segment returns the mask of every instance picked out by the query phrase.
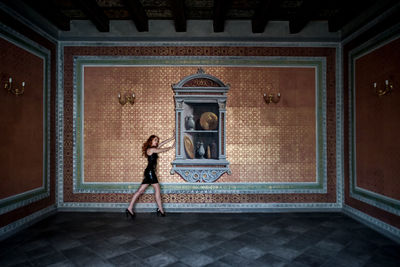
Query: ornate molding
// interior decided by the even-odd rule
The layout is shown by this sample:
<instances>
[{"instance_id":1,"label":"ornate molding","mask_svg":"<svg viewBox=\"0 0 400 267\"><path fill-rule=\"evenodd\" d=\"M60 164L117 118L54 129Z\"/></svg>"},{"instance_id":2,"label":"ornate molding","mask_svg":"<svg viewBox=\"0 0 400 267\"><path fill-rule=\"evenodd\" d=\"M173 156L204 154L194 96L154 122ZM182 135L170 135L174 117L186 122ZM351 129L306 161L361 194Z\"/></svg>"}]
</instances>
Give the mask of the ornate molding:
<instances>
[{"instance_id":1,"label":"ornate molding","mask_svg":"<svg viewBox=\"0 0 400 267\"><path fill-rule=\"evenodd\" d=\"M368 226L381 233L394 240L395 241L400 243L400 229L388 224L369 215L347 205L343 205L343 212L354 219Z\"/></svg>"},{"instance_id":2,"label":"ornate molding","mask_svg":"<svg viewBox=\"0 0 400 267\"><path fill-rule=\"evenodd\" d=\"M236 57L232 58L214 56L194 57L190 57L190 63L188 57L182 56L159 56L155 57L143 56L138 57L120 56L113 57L95 56L78 56L74 58L73 68L74 70L73 117L73 134L74 138L73 149L73 193L122 193L126 192L126 188L133 190L137 188L138 184L128 183L85 183L82 176L82 172L78 170L80 164L82 164L82 158L78 159L77 157L84 145L79 137L83 135L79 127L82 118L77 109L78 97L78 88L76 87L77 77L80 68L86 64L94 65L98 64L103 65L123 65L130 66L145 65L164 66L163 63L177 65L197 65L201 66L206 64L221 65L231 64L243 66L264 66L269 67L274 66L285 67L283 66L298 67L314 67L316 71L317 92L317 136L317 170L316 181L308 183L263 183L249 184L245 183L231 184L227 184L223 183L211 190L202 187L200 183L188 183L166 184L162 185L164 193L182 193L189 192L202 193L253 194L280 194L303 193L308 194L319 193L323 194L327 193L327 160L326 105L326 92L327 88L326 79L326 57L276 57L272 56ZM59 197L62 198L63 194L63 185L61 180L59 183ZM60 51L63 51L65 46L62 43Z\"/></svg>"},{"instance_id":3,"label":"ornate molding","mask_svg":"<svg viewBox=\"0 0 400 267\"><path fill-rule=\"evenodd\" d=\"M226 172L230 175L230 171L229 168L204 169L182 168L173 168L171 171L172 174L176 172L177 173L185 180L188 182L194 183L201 182L210 183L216 181L220 176Z\"/></svg>"},{"instance_id":4,"label":"ornate molding","mask_svg":"<svg viewBox=\"0 0 400 267\"><path fill-rule=\"evenodd\" d=\"M307 212L305 211L313 212L334 211L341 212L341 206L336 203L162 203L167 212L218 212L216 213L225 212L281 212ZM122 211L127 207L127 203L98 203L76 202L66 202L58 209L61 211L72 211L94 209L100 211ZM135 206L135 210L141 212L154 212L157 203L137 203Z\"/></svg>"},{"instance_id":5,"label":"ornate molding","mask_svg":"<svg viewBox=\"0 0 400 267\"><path fill-rule=\"evenodd\" d=\"M343 50L340 44L336 49L336 112L336 173L336 194L337 204L339 202L342 207L344 203L344 155L344 116L343 93L343 79L342 66Z\"/></svg>"},{"instance_id":6,"label":"ornate molding","mask_svg":"<svg viewBox=\"0 0 400 267\"><path fill-rule=\"evenodd\" d=\"M226 101L220 100L218 100L219 109L221 110L225 110L226 108Z\"/></svg>"},{"instance_id":7,"label":"ornate molding","mask_svg":"<svg viewBox=\"0 0 400 267\"><path fill-rule=\"evenodd\" d=\"M183 102L185 101L181 100L177 100L176 103L176 109L183 109Z\"/></svg>"},{"instance_id":8,"label":"ornate molding","mask_svg":"<svg viewBox=\"0 0 400 267\"><path fill-rule=\"evenodd\" d=\"M7 238L10 235L29 226L33 223L34 223L38 220L43 218L49 215L54 211L56 211L56 207L55 206L51 206L44 209L38 211L11 223L5 226L0 228L0 240Z\"/></svg>"}]
</instances>

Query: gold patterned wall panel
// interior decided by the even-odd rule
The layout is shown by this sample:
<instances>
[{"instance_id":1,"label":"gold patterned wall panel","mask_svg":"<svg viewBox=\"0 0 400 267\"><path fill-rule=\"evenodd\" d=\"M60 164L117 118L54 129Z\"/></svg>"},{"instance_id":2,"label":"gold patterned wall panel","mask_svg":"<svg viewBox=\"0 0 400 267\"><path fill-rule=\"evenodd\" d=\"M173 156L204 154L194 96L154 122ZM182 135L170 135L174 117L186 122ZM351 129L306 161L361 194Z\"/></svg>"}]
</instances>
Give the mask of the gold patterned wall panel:
<instances>
[{"instance_id":1,"label":"gold patterned wall panel","mask_svg":"<svg viewBox=\"0 0 400 267\"><path fill-rule=\"evenodd\" d=\"M315 68L239 67L228 67L214 66L203 68L209 73L230 84L231 88L228 94L226 131L227 157L231 164L232 175L225 174L216 182L220 183L297 182L316 182L315 74ZM172 84L197 71L195 67L172 66L150 67L137 66L117 67L85 66L84 74L84 182L106 182L110 183L121 182L141 182L146 160L141 154L142 143L152 134L160 135L161 140L171 136L175 123ZM177 175L169 174L174 155L173 151L161 154L158 170L160 183L186 183ZM136 96L135 105L120 105L117 97L119 92L134 92ZM263 98L263 93L274 93L281 92L282 98L278 104L266 104Z\"/></svg>"}]
</instances>

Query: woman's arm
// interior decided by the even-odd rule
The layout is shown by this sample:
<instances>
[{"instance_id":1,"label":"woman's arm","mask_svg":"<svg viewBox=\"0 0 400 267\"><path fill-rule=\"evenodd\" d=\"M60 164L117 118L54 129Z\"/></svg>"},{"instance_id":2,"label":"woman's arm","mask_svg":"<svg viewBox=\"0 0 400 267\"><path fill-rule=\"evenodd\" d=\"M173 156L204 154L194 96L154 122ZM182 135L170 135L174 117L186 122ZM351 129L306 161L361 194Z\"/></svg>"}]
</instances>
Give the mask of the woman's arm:
<instances>
[{"instance_id":1,"label":"woman's arm","mask_svg":"<svg viewBox=\"0 0 400 267\"><path fill-rule=\"evenodd\" d=\"M175 139L175 130L172 137L165 140L158 145L158 148L160 148L167 143L174 139ZM155 152L158 153L160 152Z\"/></svg>"},{"instance_id":2,"label":"woman's arm","mask_svg":"<svg viewBox=\"0 0 400 267\"><path fill-rule=\"evenodd\" d=\"M173 140L175 137L170 137L172 138L169 138L165 140L158 145L158 148L160 148L167 143Z\"/></svg>"},{"instance_id":3,"label":"woman's arm","mask_svg":"<svg viewBox=\"0 0 400 267\"><path fill-rule=\"evenodd\" d=\"M146 153L147 153L148 156L152 155L154 153L162 153L167 151L175 147L174 145L175 143L170 147L162 148L157 147L159 148L151 148L147 149Z\"/></svg>"}]
</instances>

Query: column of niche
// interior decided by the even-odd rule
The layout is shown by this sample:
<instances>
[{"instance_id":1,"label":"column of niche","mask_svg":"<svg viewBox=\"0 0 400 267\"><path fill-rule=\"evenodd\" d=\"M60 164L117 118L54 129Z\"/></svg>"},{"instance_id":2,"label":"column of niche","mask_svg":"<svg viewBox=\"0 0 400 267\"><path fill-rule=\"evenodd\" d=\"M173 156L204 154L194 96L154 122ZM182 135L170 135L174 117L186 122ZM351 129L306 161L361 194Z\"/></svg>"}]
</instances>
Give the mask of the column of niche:
<instances>
[{"instance_id":1,"label":"column of niche","mask_svg":"<svg viewBox=\"0 0 400 267\"><path fill-rule=\"evenodd\" d=\"M219 159L226 159L226 146L225 141L226 129L225 125L226 113L226 100L218 100L219 112L219 129L218 133L219 141Z\"/></svg>"},{"instance_id":2,"label":"column of niche","mask_svg":"<svg viewBox=\"0 0 400 267\"><path fill-rule=\"evenodd\" d=\"M183 159L183 133L183 115L184 117L183 110L183 100L179 100L181 101L176 101L176 109L175 107L176 113L176 134L176 150L175 148L176 154L176 159Z\"/></svg>"}]
</instances>

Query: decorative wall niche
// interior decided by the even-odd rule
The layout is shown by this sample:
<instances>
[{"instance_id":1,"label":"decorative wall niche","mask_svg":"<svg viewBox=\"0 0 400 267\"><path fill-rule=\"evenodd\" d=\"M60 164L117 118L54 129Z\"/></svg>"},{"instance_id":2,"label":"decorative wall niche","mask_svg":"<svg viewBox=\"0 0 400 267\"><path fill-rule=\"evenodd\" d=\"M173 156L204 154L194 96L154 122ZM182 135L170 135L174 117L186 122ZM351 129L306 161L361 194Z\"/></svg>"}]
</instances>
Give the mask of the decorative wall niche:
<instances>
[{"instance_id":1,"label":"decorative wall niche","mask_svg":"<svg viewBox=\"0 0 400 267\"><path fill-rule=\"evenodd\" d=\"M178 83L172 85L175 96L176 136L176 148L175 159L172 164L171 174L177 173L184 179L189 182L204 182L208 183L216 181L220 176L226 172L231 175L229 163L226 159L226 102L227 98L226 94L229 89L229 84L226 85L216 77L205 73L203 69L199 68L197 73L184 78Z\"/></svg>"}]
</instances>

